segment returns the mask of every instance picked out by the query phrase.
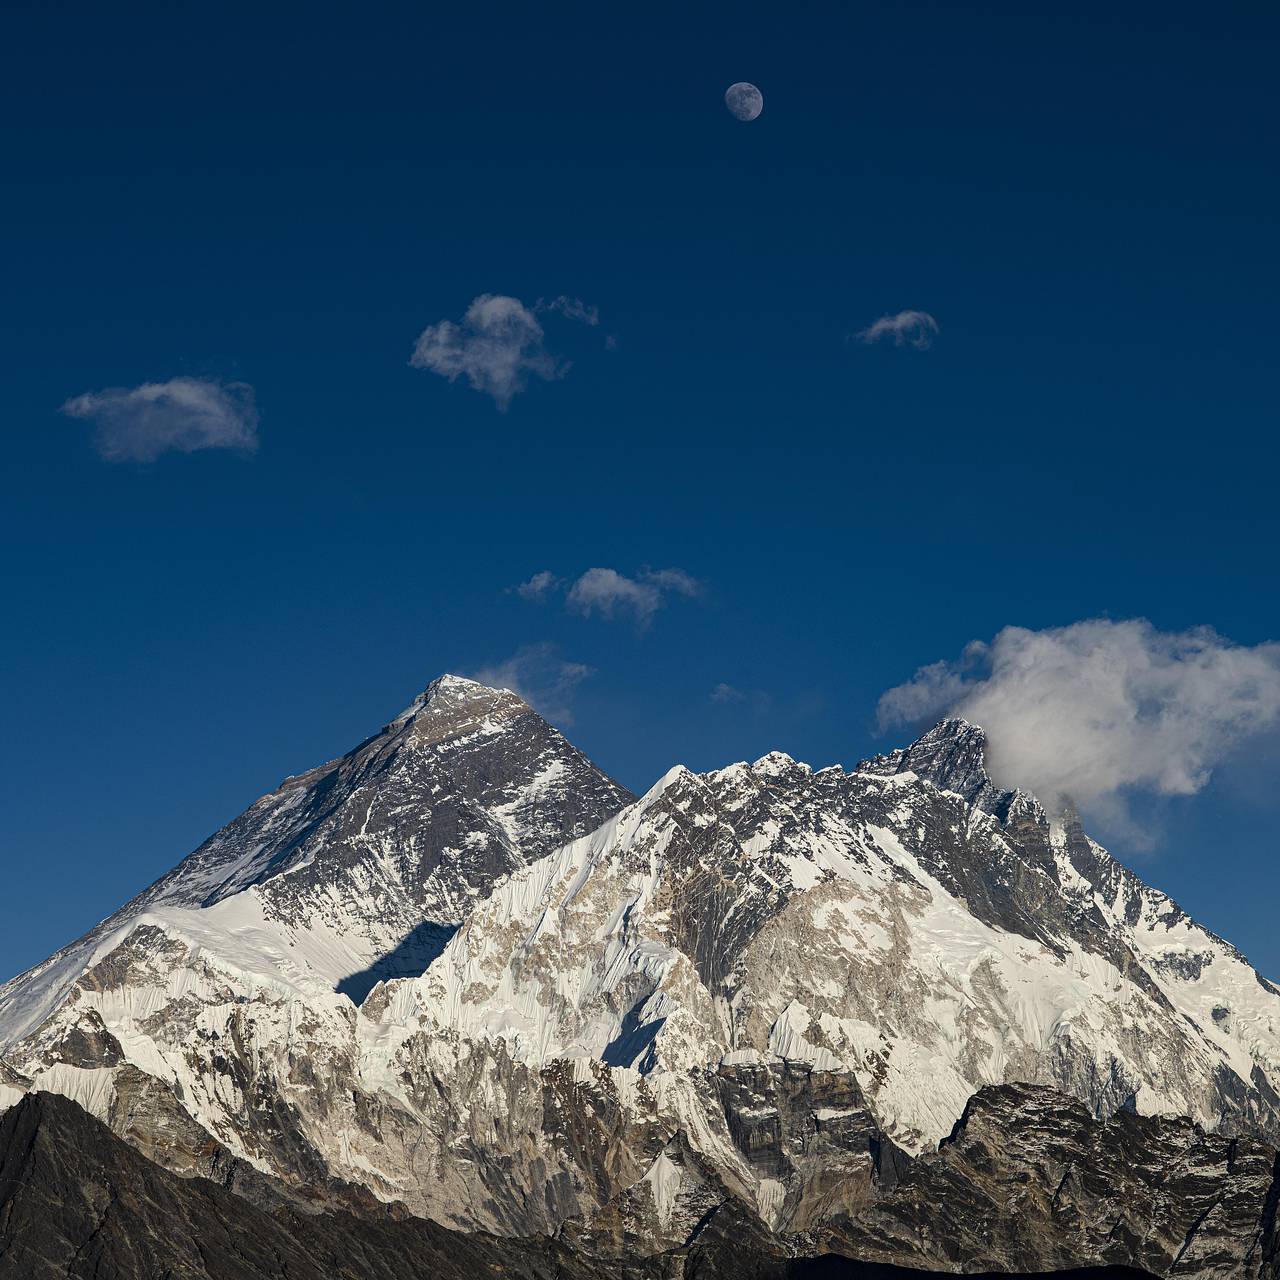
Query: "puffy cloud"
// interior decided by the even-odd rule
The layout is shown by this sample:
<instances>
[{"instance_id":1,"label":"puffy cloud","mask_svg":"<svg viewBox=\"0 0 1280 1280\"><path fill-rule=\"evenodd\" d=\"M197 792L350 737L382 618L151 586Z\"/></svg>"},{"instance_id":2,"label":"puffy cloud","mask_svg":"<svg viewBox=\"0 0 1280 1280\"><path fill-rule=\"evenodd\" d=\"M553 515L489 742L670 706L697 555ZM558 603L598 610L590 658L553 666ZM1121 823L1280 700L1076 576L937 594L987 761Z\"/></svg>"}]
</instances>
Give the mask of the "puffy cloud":
<instances>
[{"instance_id":1,"label":"puffy cloud","mask_svg":"<svg viewBox=\"0 0 1280 1280\"><path fill-rule=\"evenodd\" d=\"M929 313L916 310L904 310L896 314L883 316L856 335L860 341L870 344L889 339L896 346L909 345L920 350L928 349L939 330L937 322Z\"/></svg>"},{"instance_id":2,"label":"puffy cloud","mask_svg":"<svg viewBox=\"0 0 1280 1280\"><path fill-rule=\"evenodd\" d=\"M590 568L572 584L568 597L569 606L586 615L596 612L609 619L620 611L630 611L642 622L648 621L661 604L661 593L659 588L649 583L627 577L610 568Z\"/></svg>"},{"instance_id":3,"label":"puffy cloud","mask_svg":"<svg viewBox=\"0 0 1280 1280\"><path fill-rule=\"evenodd\" d=\"M526 387L531 376L551 381L563 375L565 369L545 350L543 329L533 313L514 297L484 294L472 300L460 325L445 319L427 327L418 338L409 364L439 374L452 382L463 375L474 389L492 397L500 410L506 410L515 394Z\"/></svg>"},{"instance_id":4,"label":"puffy cloud","mask_svg":"<svg viewBox=\"0 0 1280 1280\"><path fill-rule=\"evenodd\" d=\"M116 387L83 394L66 401L61 407L63 414L96 423L95 444L102 457L109 461L152 461L168 451L189 452L205 449L230 449L251 452L257 448L258 415L252 387L242 383L225 383L203 378L177 377L164 382L146 383L133 388Z\"/></svg>"},{"instance_id":5,"label":"puffy cloud","mask_svg":"<svg viewBox=\"0 0 1280 1280\"><path fill-rule=\"evenodd\" d=\"M594 673L594 669L585 664L563 660L554 646L546 642L523 646L507 659L474 672L472 678L491 687L504 688L516 693L546 718L565 724L573 723L572 698L579 684Z\"/></svg>"},{"instance_id":6,"label":"puffy cloud","mask_svg":"<svg viewBox=\"0 0 1280 1280\"><path fill-rule=\"evenodd\" d=\"M1202 790L1216 765L1243 742L1280 724L1280 643L1237 646L1206 627L1177 633L1160 632L1145 620L1112 621L1097 619L1040 631L1008 626L989 644L973 641L956 662L940 662L921 668L909 682L885 693L879 705L881 727L955 713L983 726L988 733L988 768L996 782L1031 790L1051 805L1070 799L1124 821L1126 796L1138 792L1162 796L1187 796Z\"/></svg>"},{"instance_id":7,"label":"puffy cloud","mask_svg":"<svg viewBox=\"0 0 1280 1280\"><path fill-rule=\"evenodd\" d=\"M417 339L409 364L439 374L452 382L463 375L474 389L492 397L500 410L505 411L516 393L525 389L531 377L553 380L563 377L570 366L546 351L544 331L536 315L552 312L593 327L599 324L599 310L581 299L562 295L548 301L540 299L530 309L514 296L482 294L472 301L459 324L446 319L428 326Z\"/></svg>"},{"instance_id":8,"label":"puffy cloud","mask_svg":"<svg viewBox=\"0 0 1280 1280\"><path fill-rule=\"evenodd\" d=\"M570 587L567 600L570 607L586 616L597 614L607 619L629 613L642 626L646 625L670 594L693 598L702 592L702 583L681 569L644 570L633 579L611 568L595 567L587 570Z\"/></svg>"},{"instance_id":9,"label":"puffy cloud","mask_svg":"<svg viewBox=\"0 0 1280 1280\"><path fill-rule=\"evenodd\" d=\"M538 602L545 600L562 585L562 580L549 570L544 570L534 574L530 579L511 589L524 600Z\"/></svg>"}]
</instances>

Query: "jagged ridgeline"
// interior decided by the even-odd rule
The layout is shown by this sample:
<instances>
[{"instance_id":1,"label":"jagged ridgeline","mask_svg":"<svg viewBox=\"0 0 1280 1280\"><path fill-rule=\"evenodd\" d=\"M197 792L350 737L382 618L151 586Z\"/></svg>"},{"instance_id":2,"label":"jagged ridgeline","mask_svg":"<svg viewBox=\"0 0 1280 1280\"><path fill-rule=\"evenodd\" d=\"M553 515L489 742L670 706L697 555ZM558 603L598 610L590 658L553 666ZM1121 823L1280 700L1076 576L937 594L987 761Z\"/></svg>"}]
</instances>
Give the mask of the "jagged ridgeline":
<instances>
[{"instance_id":1,"label":"jagged ridgeline","mask_svg":"<svg viewBox=\"0 0 1280 1280\"><path fill-rule=\"evenodd\" d=\"M812 769L778 753L701 776L677 767L637 799L606 776L512 693L444 676L379 733L339 760L288 779L94 931L0 989L0 1105L11 1134L95 1122L45 1095L68 1098L98 1121L130 1176L164 1178L165 1195L239 1196L299 1240L345 1213L353 1222L407 1224L425 1258L450 1231L515 1274L798 1275L796 1260L831 1255L935 1271L1062 1271L1073 1266L1134 1266L1149 1275L1279 1275L1280 994L1236 951L1115 862L1071 817L1050 817L1033 796L1001 790L986 776L982 730L961 720L944 721L912 746L852 768ZM180 1269L154 1274L231 1276L296 1272ZM351 1276L401 1274L352 1261ZM16 1245L0 1233L0 1275Z\"/></svg>"}]
</instances>

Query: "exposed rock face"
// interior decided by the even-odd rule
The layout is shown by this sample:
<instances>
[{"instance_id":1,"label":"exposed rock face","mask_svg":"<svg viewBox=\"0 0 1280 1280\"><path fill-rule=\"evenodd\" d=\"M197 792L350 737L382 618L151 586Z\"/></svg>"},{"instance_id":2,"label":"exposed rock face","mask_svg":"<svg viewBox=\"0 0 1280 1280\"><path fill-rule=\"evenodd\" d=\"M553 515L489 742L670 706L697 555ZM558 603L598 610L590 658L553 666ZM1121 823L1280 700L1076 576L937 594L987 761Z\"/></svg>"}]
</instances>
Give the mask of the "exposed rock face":
<instances>
[{"instance_id":1,"label":"exposed rock face","mask_svg":"<svg viewBox=\"0 0 1280 1280\"><path fill-rule=\"evenodd\" d=\"M0 990L0 1107L33 1089L69 1095L138 1149L179 1174L208 1176L265 1206L366 1207L370 1197L459 1231L562 1238L596 1259L674 1256L718 1219L791 1255L834 1250L912 1267L1048 1269L1080 1262L1140 1265L1155 1274L1271 1274L1275 1208L1268 1153L1280 1136L1280 994L1237 953L1111 859L1070 820L1053 822L1032 796L998 789L985 774L981 729L948 720L909 748L845 769L813 770L780 754L699 776L677 767L634 802L512 695L446 677L380 734L339 761L283 784L82 942ZM372 988L357 1009L353 974Z\"/></svg>"},{"instance_id":2,"label":"exposed rock face","mask_svg":"<svg viewBox=\"0 0 1280 1280\"><path fill-rule=\"evenodd\" d=\"M0 1277L9 1280L328 1280L340 1276L360 1280L415 1280L425 1274L445 1280L467 1280L494 1271L523 1280L592 1275L586 1268L576 1269L567 1251L549 1241L519 1242L460 1235L423 1221L375 1221L349 1216L270 1215L203 1178L180 1179L147 1161L68 1099L35 1093L0 1119Z\"/></svg>"},{"instance_id":3,"label":"exposed rock face","mask_svg":"<svg viewBox=\"0 0 1280 1280\"><path fill-rule=\"evenodd\" d=\"M1280 1161L1274 1148L1253 1140L1206 1134L1188 1121L1137 1116L1124 1110L1104 1122L1093 1117L1079 1103L1049 1089L1008 1084L978 1093L942 1149L910 1164L890 1193L832 1230L823 1243L841 1252L898 1262L914 1259L939 1269L1051 1271L1084 1264L1136 1266L1155 1275L1265 1277L1280 1274L1280 1239L1277 1235L1276 1201L1280 1191Z\"/></svg>"},{"instance_id":4,"label":"exposed rock face","mask_svg":"<svg viewBox=\"0 0 1280 1280\"><path fill-rule=\"evenodd\" d=\"M270 1214L204 1178L181 1179L142 1157L69 1099L33 1093L0 1118L0 1280L395 1280L471 1280L475 1275L498 1274L522 1280L820 1280L909 1280L996 1265L1004 1276L1042 1271L1056 1258L1144 1255L1164 1274L1271 1279L1279 1274L1274 1209L1280 1182L1268 1184L1256 1151L1223 1153L1229 1143L1208 1139L1175 1122L1130 1118L1121 1126L1099 1125L1066 1100L1006 1088L983 1093L942 1153L912 1165L882 1200L823 1236L773 1234L731 1198L711 1200L687 1239L660 1254L646 1254L628 1235L626 1200L590 1234L570 1228L558 1238L517 1239L453 1232L427 1221L374 1213L300 1214L286 1207ZM1183 1213L1197 1213L1177 1245L1184 1223L1155 1188L1162 1183L1157 1162L1169 1159ZM1062 1270L1076 1280L1139 1280L1148 1273L1124 1266ZM914 1268L848 1260L848 1252L906 1258Z\"/></svg>"},{"instance_id":5,"label":"exposed rock face","mask_svg":"<svg viewBox=\"0 0 1280 1280\"><path fill-rule=\"evenodd\" d=\"M894 761L817 772L779 755L702 776L678 768L609 824L500 882L422 979L393 985L382 998L390 1018L455 1030L468 1038L502 1037L521 1062L587 1057L652 1072L681 1072L722 1062L782 1060L853 1073L882 1131L912 1151L926 1150L946 1134L981 1085L1020 1079L1054 1085L1103 1116L1130 1102L1143 1112L1183 1115L1232 1131L1280 1136L1273 1082L1280 1079L1280 998L1238 955L1072 830L1052 825L1029 797L997 793L973 774L979 731L958 722ZM942 770L936 783L902 767L919 756ZM950 788L954 782L1008 816L1005 823ZM1096 884L1081 872L1088 858L1101 870ZM1235 1009L1235 1018L1214 1017L1218 1006Z\"/></svg>"}]
</instances>

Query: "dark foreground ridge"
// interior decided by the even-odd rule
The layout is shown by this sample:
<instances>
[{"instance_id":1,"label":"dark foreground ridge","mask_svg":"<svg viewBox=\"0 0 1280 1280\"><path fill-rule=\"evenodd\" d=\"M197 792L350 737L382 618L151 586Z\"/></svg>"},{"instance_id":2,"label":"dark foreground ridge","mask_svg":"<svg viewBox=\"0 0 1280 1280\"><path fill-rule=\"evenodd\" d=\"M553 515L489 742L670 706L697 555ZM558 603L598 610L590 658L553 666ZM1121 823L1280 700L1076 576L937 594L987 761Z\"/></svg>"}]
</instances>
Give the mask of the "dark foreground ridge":
<instances>
[{"instance_id":1,"label":"dark foreground ridge","mask_svg":"<svg viewBox=\"0 0 1280 1280\"><path fill-rule=\"evenodd\" d=\"M71 1100L41 1092L29 1095L0 1118L0 1279L7 1280L420 1280L477 1280L485 1276L527 1280L852 1280L918 1280L932 1273L829 1257L786 1259L758 1226L731 1212L716 1215L691 1248L630 1263L590 1258L553 1239L515 1240L453 1232L424 1220L365 1219L346 1214L305 1215L285 1210L271 1215L207 1179L182 1179L144 1158ZM1060 1273L1083 1280L1141 1280L1147 1273L1121 1268L1092 1268Z\"/></svg>"}]
</instances>

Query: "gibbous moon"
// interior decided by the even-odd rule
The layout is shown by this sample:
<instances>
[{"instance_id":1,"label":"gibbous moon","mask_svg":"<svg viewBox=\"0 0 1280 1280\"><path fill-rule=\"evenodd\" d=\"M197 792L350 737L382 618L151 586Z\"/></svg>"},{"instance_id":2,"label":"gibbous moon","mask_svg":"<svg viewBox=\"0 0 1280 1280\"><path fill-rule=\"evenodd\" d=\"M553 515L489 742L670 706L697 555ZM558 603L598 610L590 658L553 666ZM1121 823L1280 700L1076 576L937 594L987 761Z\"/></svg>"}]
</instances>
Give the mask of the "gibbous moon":
<instances>
[{"instance_id":1,"label":"gibbous moon","mask_svg":"<svg viewBox=\"0 0 1280 1280\"><path fill-rule=\"evenodd\" d=\"M747 82L739 82L730 86L726 91L724 96L727 109L738 121L749 122L754 120L761 114L763 107L763 96L756 86Z\"/></svg>"}]
</instances>

